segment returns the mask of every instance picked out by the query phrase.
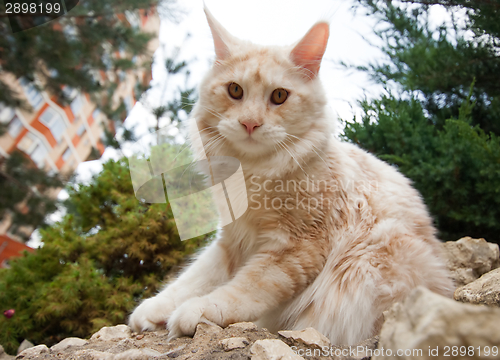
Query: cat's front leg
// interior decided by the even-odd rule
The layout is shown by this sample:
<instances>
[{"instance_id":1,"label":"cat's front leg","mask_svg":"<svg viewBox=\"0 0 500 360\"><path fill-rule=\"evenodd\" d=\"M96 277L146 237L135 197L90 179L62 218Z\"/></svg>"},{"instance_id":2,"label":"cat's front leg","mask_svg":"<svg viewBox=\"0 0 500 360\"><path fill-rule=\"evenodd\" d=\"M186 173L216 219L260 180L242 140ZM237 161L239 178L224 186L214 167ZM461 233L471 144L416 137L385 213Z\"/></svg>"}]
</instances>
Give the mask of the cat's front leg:
<instances>
[{"instance_id":1,"label":"cat's front leg","mask_svg":"<svg viewBox=\"0 0 500 360\"><path fill-rule=\"evenodd\" d=\"M277 252L257 254L243 267L239 270L234 278L223 286L219 287L209 294L189 299L175 310L168 323L169 335L170 339L185 335L193 335L198 323L203 322L209 322L224 326L237 322L256 320L269 310L290 299L313 281L322 269L325 259L317 249L310 249L306 252L302 246L300 249L292 248Z\"/></svg>"},{"instance_id":2,"label":"cat's front leg","mask_svg":"<svg viewBox=\"0 0 500 360\"><path fill-rule=\"evenodd\" d=\"M228 275L227 268L221 265L225 256L224 251L219 245L217 241L215 241L207 247L187 270L175 281L169 285L156 296L145 300L134 310L129 320L129 324L132 329L137 332L164 329L171 315L182 303L191 298L207 294L222 283L228 280Z\"/></svg>"}]
</instances>

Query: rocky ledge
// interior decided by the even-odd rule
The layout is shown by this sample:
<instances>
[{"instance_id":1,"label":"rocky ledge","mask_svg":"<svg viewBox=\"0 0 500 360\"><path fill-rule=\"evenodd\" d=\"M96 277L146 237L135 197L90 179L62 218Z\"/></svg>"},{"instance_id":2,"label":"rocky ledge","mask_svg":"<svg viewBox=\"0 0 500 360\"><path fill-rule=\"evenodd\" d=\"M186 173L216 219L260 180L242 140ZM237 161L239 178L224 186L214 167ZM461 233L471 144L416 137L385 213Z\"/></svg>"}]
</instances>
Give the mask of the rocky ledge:
<instances>
[{"instance_id":1,"label":"rocky ledge","mask_svg":"<svg viewBox=\"0 0 500 360\"><path fill-rule=\"evenodd\" d=\"M296 331L280 331L274 334L251 323L241 323L233 324L224 329L214 324L199 324L193 338L185 337L167 343L167 331L148 332L143 334L135 334L126 324L103 328L88 339L68 338L49 348L44 345L33 346L22 351L15 357L5 354L0 346L0 360L13 359L86 359L90 360L153 359L250 359L255 360L342 359L418 359L465 358L469 359L500 358L500 277L498 245L489 243L482 239L463 238L458 241L442 244L447 258L447 264L458 287L452 300L433 293L424 288L416 288L404 302L395 304L385 315L385 319L380 335L351 346L333 346L328 339L313 328Z\"/></svg>"},{"instance_id":2,"label":"rocky ledge","mask_svg":"<svg viewBox=\"0 0 500 360\"><path fill-rule=\"evenodd\" d=\"M24 360L37 359L127 360L152 359L198 359L202 360L221 359L321 359L322 348L330 350L331 344L328 339L314 329L310 328L300 331L284 331L274 335L265 329L258 329L254 323L235 323L224 329L216 325L208 324L199 324L193 338L183 337L170 342L166 341L167 331L148 332L143 334L134 334L127 325L118 325L114 327L105 327L95 334L88 340L76 338L68 338L49 348L44 345L40 345L24 350L15 358ZM377 338L372 338L359 345L368 349L375 350L377 343ZM347 353L344 347L331 347L332 352ZM362 359L365 354L360 353L355 359ZM312 355L303 357L297 354Z\"/></svg>"}]
</instances>

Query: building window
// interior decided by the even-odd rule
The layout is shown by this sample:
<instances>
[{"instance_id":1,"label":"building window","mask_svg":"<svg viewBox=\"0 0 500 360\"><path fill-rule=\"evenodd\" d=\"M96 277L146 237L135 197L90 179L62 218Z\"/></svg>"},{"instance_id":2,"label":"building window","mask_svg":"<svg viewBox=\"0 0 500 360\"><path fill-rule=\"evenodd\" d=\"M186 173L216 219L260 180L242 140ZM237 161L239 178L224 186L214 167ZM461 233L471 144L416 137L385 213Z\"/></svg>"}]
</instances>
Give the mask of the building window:
<instances>
[{"instance_id":1,"label":"building window","mask_svg":"<svg viewBox=\"0 0 500 360\"><path fill-rule=\"evenodd\" d=\"M43 168L45 163L45 158L48 152L47 151L44 146L40 143L39 143L31 153L30 156L31 158L39 168Z\"/></svg>"},{"instance_id":2,"label":"building window","mask_svg":"<svg viewBox=\"0 0 500 360\"><path fill-rule=\"evenodd\" d=\"M22 87L31 106L36 110L38 110L41 106L43 102L43 97L38 91L33 84L33 83L28 82L24 77L19 79L19 83L20 83Z\"/></svg>"},{"instance_id":3,"label":"building window","mask_svg":"<svg viewBox=\"0 0 500 360\"><path fill-rule=\"evenodd\" d=\"M62 158L65 162L69 159L72 154L71 148L67 147L62 156Z\"/></svg>"},{"instance_id":4,"label":"building window","mask_svg":"<svg viewBox=\"0 0 500 360\"><path fill-rule=\"evenodd\" d=\"M83 105L82 99L80 95L77 95L73 100L70 105L72 111L75 116L79 113Z\"/></svg>"},{"instance_id":5,"label":"building window","mask_svg":"<svg viewBox=\"0 0 500 360\"><path fill-rule=\"evenodd\" d=\"M93 111L92 116L95 119L93 120L98 120L99 116L101 115L101 111L97 108Z\"/></svg>"},{"instance_id":6,"label":"building window","mask_svg":"<svg viewBox=\"0 0 500 360\"><path fill-rule=\"evenodd\" d=\"M8 123L11 121L15 114L14 109L9 107L3 106L0 102L0 122L3 123Z\"/></svg>"},{"instance_id":7,"label":"building window","mask_svg":"<svg viewBox=\"0 0 500 360\"><path fill-rule=\"evenodd\" d=\"M81 137L82 135L85 131L85 127L83 124L77 129L76 134Z\"/></svg>"},{"instance_id":8,"label":"building window","mask_svg":"<svg viewBox=\"0 0 500 360\"><path fill-rule=\"evenodd\" d=\"M125 97L124 101L128 114L131 111L134 105L133 100L131 96L132 95L127 95L129 96Z\"/></svg>"},{"instance_id":9,"label":"building window","mask_svg":"<svg viewBox=\"0 0 500 360\"><path fill-rule=\"evenodd\" d=\"M16 138L24 127L22 123L18 117L16 115L10 122L8 126L8 133L14 138Z\"/></svg>"},{"instance_id":10,"label":"building window","mask_svg":"<svg viewBox=\"0 0 500 360\"><path fill-rule=\"evenodd\" d=\"M40 122L47 126L58 143L62 138L66 128L66 126L61 115L51 108L49 106L40 116Z\"/></svg>"},{"instance_id":11,"label":"building window","mask_svg":"<svg viewBox=\"0 0 500 360\"><path fill-rule=\"evenodd\" d=\"M45 164L45 159L48 153L48 151L39 138L28 132L21 140L18 144L17 147L31 157L31 158L39 168L43 168Z\"/></svg>"},{"instance_id":12,"label":"building window","mask_svg":"<svg viewBox=\"0 0 500 360\"><path fill-rule=\"evenodd\" d=\"M125 13L126 18L130 25L135 29L139 28L141 24L141 21L139 15L134 11L126 10Z\"/></svg>"}]
</instances>

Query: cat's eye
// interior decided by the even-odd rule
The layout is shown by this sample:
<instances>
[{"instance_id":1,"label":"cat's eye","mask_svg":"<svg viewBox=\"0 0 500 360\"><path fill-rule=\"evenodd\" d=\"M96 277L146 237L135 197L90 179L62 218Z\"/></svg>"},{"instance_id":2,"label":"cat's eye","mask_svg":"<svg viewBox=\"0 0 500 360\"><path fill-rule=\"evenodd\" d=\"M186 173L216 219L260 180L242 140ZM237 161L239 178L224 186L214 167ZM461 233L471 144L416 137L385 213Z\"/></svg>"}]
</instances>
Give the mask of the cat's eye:
<instances>
[{"instance_id":1,"label":"cat's eye","mask_svg":"<svg viewBox=\"0 0 500 360\"><path fill-rule=\"evenodd\" d=\"M243 91L242 87L238 84L233 82L234 83L229 84L228 88L228 92L231 97L235 99L241 99L243 96Z\"/></svg>"},{"instance_id":2,"label":"cat's eye","mask_svg":"<svg viewBox=\"0 0 500 360\"><path fill-rule=\"evenodd\" d=\"M280 88L279 89L275 89L271 95L271 102L274 104L279 105L285 102L288 96L288 92L284 89Z\"/></svg>"}]
</instances>

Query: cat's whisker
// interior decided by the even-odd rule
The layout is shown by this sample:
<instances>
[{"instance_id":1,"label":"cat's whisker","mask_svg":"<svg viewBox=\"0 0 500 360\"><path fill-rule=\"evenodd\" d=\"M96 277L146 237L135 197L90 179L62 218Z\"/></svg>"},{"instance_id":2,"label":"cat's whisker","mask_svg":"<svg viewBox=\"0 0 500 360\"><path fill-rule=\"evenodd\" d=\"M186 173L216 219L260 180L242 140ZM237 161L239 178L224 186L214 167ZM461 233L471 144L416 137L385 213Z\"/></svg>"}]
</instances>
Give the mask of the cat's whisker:
<instances>
[{"instance_id":1,"label":"cat's whisker","mask_svg":"<svg viewBox=\"0 0 500 360\"><path fill-rule=\"evenodd\" d=\"M206 145L205 146L205 151L208 152L212 150L216 145L216 144L222 140L222 136L220 136L212 140Z\"/></svg>"},{"instance_id":2,"label":"cat's whisker","mask_svg":"<svg viewBox=\"0 0 500 360\"><path fill-rule=\"evenodd\" d=\"M297 161L302 161L303 159L296 151L294 152L292 148L289 146L287 146L291 153L295 154ZM289 141L291 144L292 145L297 146L295 147L299 146L298 142L296 143L295 143L289 138L285 137L283 144L286 144L285 141ZM308 176L307 171L306 173L304 169L302 169L304 173Z\"/></svg>"},{"instance_id":3,"label":"cat's whisker","mask_svg":"<svg viewBox=\"0 0 500 360\"><path fill-rule=\"evenodd\" d=\"M311 150L321 159L326 166L328 166L327 162L325 160L316 150L320 151L321 152L326 156L326 154L318 148L316 148L318 147L311 142L313 141L307 141L307 145L309 145L311 146ZM305 143L306 141L294 135L287 133L286 132L286 136L289 137L297 139L297 143L301 143L299 142Z\"/></svg>"},{"instance_id":4,"label":"cat's whisker","mask_svg":"<svg viewBox=\"0 0 500 360\"><path fill-rule=\"evenodd\" d=\"M221 120L229 120L221 114L215 110L206 106L202 105L199 106L201 106L211 114L216 117L217 117Z\"/></svg>"},{"instance_id":5,"label":"cat's whisker","mask_svg":"<svg viewBox=\"0 0 500 360\"><path fill-rule=\"evenodd\" d=\"M211 139L205 146L205 150L207 153L211 151L215 151L216 147L224 140L224 141L226 140L224 136L220 135L214 139Z\"/></svg>"},{"instance_id":6,"label":"cat's whisker","mask_svg":"<svg viewBox=\"0 0 500 360\"><path fill-rule=\"evenodd\" d=\"M204 145L205 152L207 152L210 148L211 145L216 142L223 137L221 136L223 135L219 135L217 136L212 138L205 144Z\"/></svg>"},{"instance_id":7,"label":"cat's whisker","mask_svg":"<svg viewBox=\"0 0 500 360\"><path fill-rule=\"evenodd\" d=\"M291 157L299 167L304 173L307 177L308 176L307 172L304 170L296 158L289 149L283 141L281 141L276 144L281 147L286 151L288 152Z\"/></svg>"}]
</instances>

